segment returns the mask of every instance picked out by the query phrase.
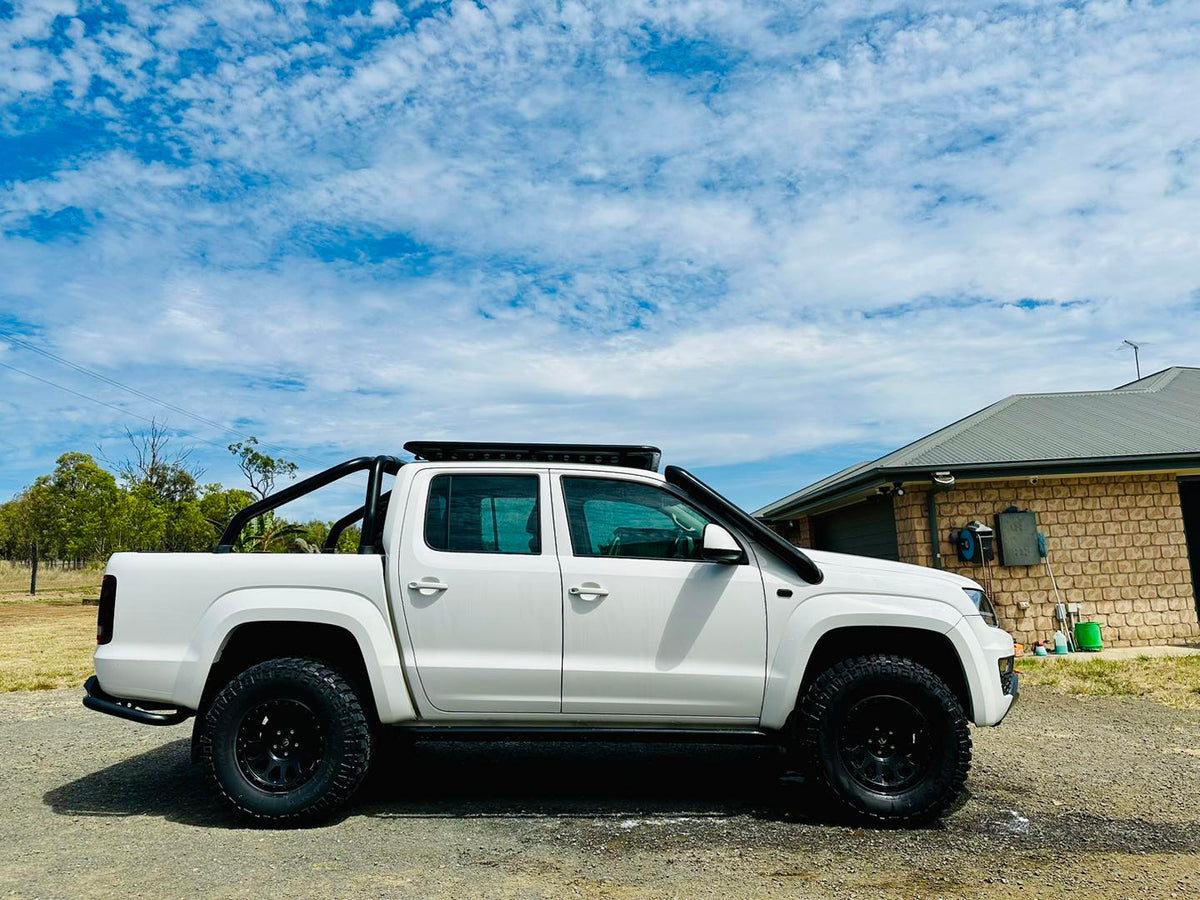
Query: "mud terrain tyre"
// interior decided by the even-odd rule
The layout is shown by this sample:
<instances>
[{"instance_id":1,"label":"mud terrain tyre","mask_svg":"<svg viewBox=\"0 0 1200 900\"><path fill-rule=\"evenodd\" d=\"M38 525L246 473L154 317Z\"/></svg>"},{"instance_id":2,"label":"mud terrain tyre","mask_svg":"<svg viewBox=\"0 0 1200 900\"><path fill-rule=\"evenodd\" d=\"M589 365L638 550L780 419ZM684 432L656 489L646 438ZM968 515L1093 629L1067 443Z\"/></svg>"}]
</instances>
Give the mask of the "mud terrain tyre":
<instances>
[{"instance_id":1,"label":"mud terrain tyre","mask_svg":"<svg viewBox=\"0 0 1200 900\"><path fill-rule=\"evenodd\" d=\"M237 675L219 691L206 715L199 736L199 757L225 802L239 814L263 825L299 825L325 818L350 799L368 771L372 748L372 732L360 699L343 674L316 659L281 658L258 664Z\"/></svg>"},{"instance_id":2,"label":"mud terrain tyre","mask_svg":"<svg viewBox=\"0 0 1200 900\"><path fill-rule=\"evenodd\" d=\"M955 694L930 670L906 658L892 655L868 655L839 662L816 678L800 701L797 720L800 756L810 761L809 771L818 791L830 794L854 817L887 826L914 825L936 820L953 807L963 792L971 758L971 741L966 718Z\"/></svg>"}]
</instances>

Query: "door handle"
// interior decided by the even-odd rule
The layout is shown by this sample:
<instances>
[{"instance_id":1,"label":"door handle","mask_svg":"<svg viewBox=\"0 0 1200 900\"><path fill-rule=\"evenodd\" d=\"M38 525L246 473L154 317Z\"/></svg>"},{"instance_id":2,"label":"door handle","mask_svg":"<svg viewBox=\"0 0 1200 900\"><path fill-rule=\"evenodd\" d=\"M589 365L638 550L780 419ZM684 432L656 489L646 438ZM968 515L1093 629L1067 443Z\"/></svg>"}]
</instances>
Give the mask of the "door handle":
<instances>
[{"instance_id":1,"label":"door handle","mask_svg":"<svg viewBox=\"0 0 1200 900\"><path fill-rule=\"evenodd\" d=\"M413 590L428 590L443 591L448 589L448 585L438 581L423 581L413 581L409 582L408 587Z\"/></svg>"},{"instance_id":2,"label":"door handle","mask_svg":"<svg viewBox=\"0 0 1200 900\"><path fill-rule=\"evenodd\" d=\"M581 599L589 602L593 602L607 596L609 592L597 584L586 584L579 586L573 586L568 589L568 593Z\"/></svg>"}]
</instances>

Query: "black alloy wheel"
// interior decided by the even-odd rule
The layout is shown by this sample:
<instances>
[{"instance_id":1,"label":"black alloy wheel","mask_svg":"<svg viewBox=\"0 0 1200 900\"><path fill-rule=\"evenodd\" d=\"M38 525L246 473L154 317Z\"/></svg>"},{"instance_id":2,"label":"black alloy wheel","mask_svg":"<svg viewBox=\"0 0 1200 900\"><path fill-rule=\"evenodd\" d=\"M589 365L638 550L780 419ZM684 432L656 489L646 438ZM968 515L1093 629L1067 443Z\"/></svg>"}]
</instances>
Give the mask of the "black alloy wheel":
<instances>
[{"instance_id":1,"label":"black alloy wheel","mask_svg":"<svg viewBox=\"0 0 1200 900\"><path fill-rule=\"evenodd\" d=\"M239 770L252 783L269 793L285 793L301 786L312 778L324 757L324 738L320 724L312 710L302 702L287 698L276 698L257 705L244 715L238 729L235 754Z\"/></svg>"},{"instance_id":2,"label":"black alloy wheel","mask_svg":"<svg viewBox=\"0 0 1200 900\"><path fill-rule=\"evenodd\" d=\"M928 773L932 752L928 721L916 706L901 697L890 695L874 695L860 700L847 710L839 729L838 750L843 764L855 780L868 789L884 793L900 793L919 783Z\"/></svg>"}]
</instances>

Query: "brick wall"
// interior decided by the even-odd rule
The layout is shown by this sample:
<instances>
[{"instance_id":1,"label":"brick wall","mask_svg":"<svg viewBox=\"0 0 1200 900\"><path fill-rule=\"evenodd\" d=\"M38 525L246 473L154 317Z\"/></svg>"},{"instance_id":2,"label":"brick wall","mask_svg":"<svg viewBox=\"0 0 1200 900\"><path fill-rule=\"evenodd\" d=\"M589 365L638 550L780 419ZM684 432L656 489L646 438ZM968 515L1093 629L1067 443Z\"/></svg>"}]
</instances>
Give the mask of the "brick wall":
<instances>
[{"instance_id":1,"label":"brick wall","mask_svg":"<svg viewBox=\"0 0 1200 900\"><path fill-rule=\"evenodd\" d=\"M894 497L894 513L896 522L898 554L901 561L918 565L931 566L933 562L930 544L930 534L927 513L927 502L928 492L907 487L904 495ZM939 514L945 498L944 494L939 496ZM943 528L939 517L939 529Z\"/></svg>"},{"instance_id":2,"label":"brick wall","mask_svg":"<svg viewBox=\"0 0 1200 900\"><path fill-rule=\"evenodd\" d=\"M1039 530L1047 535L1050 558L1064 602L1081 603L1083 620L1100 621L1106 647L1200 640L1177 485L1173 474L1114 476L1040 479L1036 485L1023 480L962 483L951 491L937 494L941 553L946 569L983 581L983 568L959 562L948 534L975 519L994 527L995 514L1013 505L1036 513ZM995 598L1004 626L1026 645L1052 636L1055 629L1053 586L1044 566L1006 567L992 564ZM925 491L913 488L894 500L900 559L923 565L931 565Z\"/></svg>"},{"instance_id":3,"label":"brick wall","mask_svg":"<svg viewBox=\"0 0 1200 900\"><path fill-rule=\"evenodd\" d=\"M812 542L810 518L802 515L790 520L765 522L771 529L796 546L803 548L812 547Z\"/></svg>"}]
</instances>

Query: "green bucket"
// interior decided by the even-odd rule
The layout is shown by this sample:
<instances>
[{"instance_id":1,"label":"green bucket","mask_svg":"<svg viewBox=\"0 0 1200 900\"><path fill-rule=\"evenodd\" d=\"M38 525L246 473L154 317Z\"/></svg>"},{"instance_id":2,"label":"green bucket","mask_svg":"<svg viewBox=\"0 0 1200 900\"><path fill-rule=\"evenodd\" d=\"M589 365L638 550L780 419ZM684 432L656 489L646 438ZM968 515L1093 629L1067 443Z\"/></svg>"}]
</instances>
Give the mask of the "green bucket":
<instances>
[{"instance_id":1,"label":"green bucket","mask_svg":"<svg viewBox=\"0 0 1200 900\"><path fill-rule=\"evenodd\" d=\"M1103 649L1099 623L1093 622L1078 622L1075 626L1075 637L1077 648L1086 651L1098 651Z\"/></svg>"}]
</instances>

